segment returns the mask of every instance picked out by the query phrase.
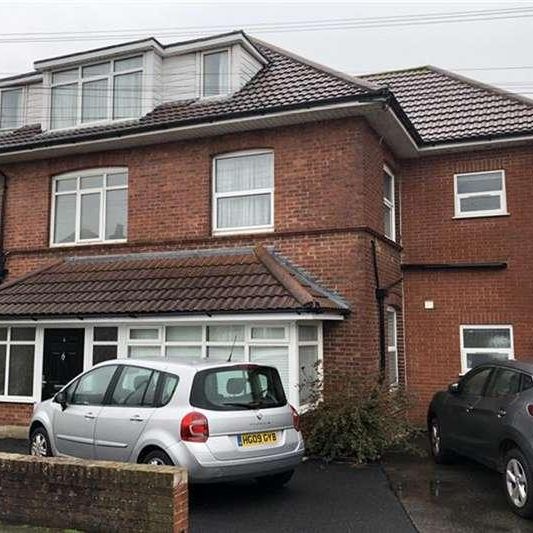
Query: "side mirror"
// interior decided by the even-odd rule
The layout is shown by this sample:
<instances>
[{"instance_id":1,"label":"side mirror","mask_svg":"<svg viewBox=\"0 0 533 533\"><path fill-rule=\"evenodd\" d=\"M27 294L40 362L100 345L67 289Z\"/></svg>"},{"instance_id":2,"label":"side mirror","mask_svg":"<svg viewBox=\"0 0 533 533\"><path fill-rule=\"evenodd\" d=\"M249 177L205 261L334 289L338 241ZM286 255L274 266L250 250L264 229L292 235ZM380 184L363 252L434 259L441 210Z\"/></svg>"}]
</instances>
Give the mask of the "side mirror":
<instances>
[{"instance_id":1,"label":"side mirror","mask_svg":"<svg viewBox=\"0 0 533 533\"><path fill-rule=\"evenodd\" d=\"M449 385L448 389L449 393L454 394L458 394L460 389L460 387L459 383L456 382Z\"/></svg>"},{"instance_id":2,"label":"side mirror","mask_svg":"<svg viewBox=\"0 0 533 533\"><path fill-rule=\"evenodd\" d=\"M60 404L63 411L67 408L67 402L66 395L65 391L59 391L54 397L53 401L56 403Z\"/></svg>"}]
</instances>

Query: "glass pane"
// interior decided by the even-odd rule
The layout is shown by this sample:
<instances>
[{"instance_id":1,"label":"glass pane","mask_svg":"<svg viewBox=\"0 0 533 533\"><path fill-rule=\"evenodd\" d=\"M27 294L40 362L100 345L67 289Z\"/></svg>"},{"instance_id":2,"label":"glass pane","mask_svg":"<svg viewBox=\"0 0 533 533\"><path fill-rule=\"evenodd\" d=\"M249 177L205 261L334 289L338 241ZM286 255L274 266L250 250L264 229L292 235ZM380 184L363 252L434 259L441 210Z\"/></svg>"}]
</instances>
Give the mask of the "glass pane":
<instances>
[{"instance_id":1,"label":"glass pane","mask_svg":"<svg viewBox=\"0 0 533 533\"><path fill-rule=\"evenodd\" d=\"M61 192L76 191L77 189L77 178L70 178L68 179L58 179L56 182L56 190L57 192Z\"/></svg>"},{"instance_id":2,"label":"glass pane","mask_svg":"<svg viewBox=\"0 0 533 533\"><path fill-rule=\"evenodd\" d=\"M109 240L120 239L125 239L127 235L127 211L128 193L127 189L120 189L116 190L109 190L106 194L106 220L105 239Z\"/></svg>"},{"instance_id":3,"label":"glass pane","mask_svg":"<svg viewBox=\"0 0 533 533\"><path fill-rule=\"evenodd\" d=\"M93 345L93 365L109 360L117 358L117 345Z\"/></svg>"},{"instance_id":4,"label":"glass pane","mask_svg":"<svg viewBox=\"0 0 533 533\"><path fill-rule=\"evenodd\" d=\"M105 62L107 63L102 63L85 67L82 68L82 77L88 77L105 75L110 72L110 62Z\"/></svg>"},{"instance_id":5,"label":"glass pane","mask_svg":"<svg viewBox=\"0 0 533 533\"><path fill-rule=\"evenodd\" d=\"M112 377L116 369L116 365L109 365L94 370L80 378L78 386L73 396L72 403L82 405L101 405Z\"/></svg>"},{"instance_id":6,"label":"glass pane","mask_svg":"<svg viewBox=\"0 0 533 533\"><path fill-rule=\"evenodd\" d=\"M6 345L0 345L0 395L5 395L5 387L6 365Z\"/></svg>"},{"instance_id":7,"label":"glass pane","mask_svg":"<svg viewBox=\"0 0 533 533\"><path fill-rule=\"evenodd\" d=\"M467 368L473 368L479 365L487 363L494 361L505 361L509 359L509 354L506 352L486 352L482 353L470 352L466 354L467 364Z\"/></svg>"},{"instance_id":8,"label":"glass pane","mask_svg":"<svg viewBox=\"0 0 533 533\"><path fill-rule=\"evenodd\" d=\"M161 405L166 405L170 401L178 383L178 377L173 375L168 374L164 374L164 382L162 387L161 396Z\"/></svg>"},{"instance_id":9,"label":"glass pane","mask_svg":"<svg viewBox=\"0 0 533 533\"><path fill-rule=\"evenodd\" d=\"M234 346L232 350L232 346L228 345L229 346L211 346L207 348L207 355L208 359L222 361L227 361L231 353L231 362L240 362L244 360L244 347L240 346Z\"/></svg>"},{"instance_id":10,"label":"glass pane","mask_svg":"<svg viewBox=\"0 0 533 533\"><path fill-rule=\"evenodd\" d=\"M473 328L465 329L463 331L463 344L465 348L511 348L511 343L510 330L506 328L483 329Z\"/></svg>"},{"instance_id":11,"label":"glass pane","mask_svg":"<svg viewBox=\"0 0 533 533\"><path fill-rule=\"evenodd\" d=\"M393 192L393 179L388 173L384 172L384 197L392 203L394 203Z\"/></svg>"},{"instance_id":12,"label":"glass pane","mask_svg":"<svg viewBox=\"0 0 533 533\"><path fill-rule=\"evenodd\" d=\"M270 326L268 327L251 327L251 335L252 339L277 339L277 340L285 338L285 327L274 327Z\"/></svg>"},{"instance_id":13,"label":"glass pane","mask_svg":"<svg viewBox=\"0 0 533 533\"><path fill-rule=\"evenodd\" d=\"M303 325L298 326L299 342L315 341L319 340L318 339L318 330L317 326L309 325Z\"/></svg>"},{"instance_id":14,"label":"glass pane","mask_svg":"<svg viewBox=\"0 0 533 533\"><path fill-rule=\"evenodd\" d=\"M133 358L156 357L161 356L161 350L160 346L154 345L152 346L129 346L128 351L128 357Z\"/></svg>"},{"instance_id":15,"label":"glass pane","mask_svg":"<svg viewBox=\"0 0 533 533\"><path fill-rule=\"evenodd\" d=\"M77 121L77 113L78 85L76 84L69 85L52 88L52 112L51 128L53 129L69 127L75 125Z\"/></svg>"},{"instance_id":16,"label":"glass pane","mask_svg":"<svg viewBox=\"0 0 533 533\"><path fill-rule=\"evenodd\" d=\"M35 328L31 327L13 327L11 330L11 341L35 341Z\"/></svg>"},{"instance_id":17,"label":"glass pane","mask_svg":"<svg viewBox=\"0 0 533 533\"><path fill-rule=\"evenodd\" d=\"M142 56L136 56L136 57L119 60L115 61L114 68L115 72L118 72L140 68L142 67Z\"/></svg>"},{"instance_id":18,"label":"glass pane","mask_svg":"<svg viewBox=\"0 0 533 533\"><path fill-rule=\"evenodd\" d=\"M391 311L387 311L386 315L387 335L387 342L389 347L396 346L396 314Z\"/></svg>"},{"instance_id":19,"label":"glass pane","mask_svg":"<svg viewBox=\"0 0 533 533\"><path fill-rule=\"evenodd\" d=\"M273 186L274 177L273 158L273 153L267 153L255 155L216 159L216 192L222 192L245 191L263 188L269 188Z\"/></svg>"},{"instance_id":20,"label":"glass pane","mask_svg":"<svg viewBox=\"0 0 533 533\"><path fill-rule=\"evenodd\" d=\"M481 211L500 210L501 208L501 199L499 195L495 196L477 196L465 198L460 198L460 210L462 213L467 212Z\"/></svg>"},{"instance_id":21,"label":"glass pane","mask_svg":"<svg viewBox=\"0 0 533 533\"><path fill-rule=\"evenodd\" d=\"M85 176L80 178L80 188L82 189L101 188L102 186L103 180L103 176L99 175L100 176Z\"/></svg>"},{"instance_id":22,"label":"glass pane","mask_svg":"<svg viewBox=\"0 0 533 533\"><path fill-rule=\"evenodd\" d=\"M504 397L516 394L520 391L520 385L521 377L520 373L510 370L506 370L498 369L495 378L491 381L491 385L488 387L486 395L488 396L497 398Z\"/></svg>"},{"instance_id":23,"label":"glass pane","mask_svg":"<svg viewBox=\"0 0 533 533\"><path fill-rule=\"evenodd\" d=\"M107 177L107 186L109 187L122 186L126 186L128 183L128 176L127 172L119 172L121 173L108 174Z\"/></svg>"},{"instance_id":24,"label":"glass pane","mask_svg":"<svg viewBox=\"0 0 533 533\"><path fill-rule=\"evenodd\" d=\"M108 79L83 83L82 90L82 122L89 122L108 118Z\"/></svg>"},{"instance_id":25,"label":"glass pane","mask_svg":"<svg viewBox=\"0 0 533 533\"><path fill-rule=\"evenodd\" d=\"M153 371L152 375L149 382L144 398L143 405L148 406L155 406L155 395L157 388L158 381L161 373L157 371Z\"/></svg>"},{"instance_id":26,"label":"glass pane","mask_svg":"<svg viewBox=\"0 0 533 533\"><path fill-rule=\"evenodd\" d=\"M177 357L182 357L189 358L187 357L197 358L201 358L202 354L201 346L167 346L165 352L166 356Z\"/></svg>"},{"instance_id":27,"label":"glass pane","mask_svg":"<svg viewBox=\"0 0 533 533\"><path fill-rule=\"evenodd\" d=\"M76 206L76 195L62 195L55 198L54 234L54 243L67 243L75 241L75 228Z\"/></svg>"},{"instance_id":28,"label":"glass pane","mask_svg":"<svg viewBox=\"0 0 533 533\"><path fill-rule=\"evenodd\" d=\"M21 124L22 110L22 89L17 89L13 90L5 90L0 93L0 129L18 128Z\"/></svg>"},{"instance_id":29,"label":"glass pane","mask_svg":"<svg viewBox=\"0 0 533 533\"><path fill-rule=\"evenodd\" d=\"M394 385L398 383L398 355L396 349L392 350L389 349L387 355L387 359L388 375L389 379L388 383L391 385Z\"/></svg>"},{"instance_id":30,"label":"glass pane","mask_svg":"<svg viewBox=\"0 0 533 533\"><path fill-rule=\"evenodd\" d=\"M219 326L208 326L207 336L209 341L232 342L238 342L244 340L244 326L240 325L221 325Z\"/></svg>"},{"instance_id":31,"label":"glass pane","mask_svg":"<svg viewBox=\"0 0 533 533\"><path fill-rule=\"evenodd\" d=\"M9 372L8 395L15 396L33 396L34 360L34 345L11 345L10 349L9 366Z\"/></svg>"},{"instance_id":32,"label":"glass pane","mask_svg":"<svg viewBox=\"0 0 533 533\"><path fill-rule=\"evenodd\" d=\"M393 213L392 209L388 206L384 204L384 232L387 237L392 237L392 229L393 223L392 219Z\"/></svg>"},{"instance_id":33,"label":"glass pane","mask_svg":"<svg viewBox=\"0 0 533 533\"><path fill-rule=\"evenodd\" d=\"M212 96L229 93L228 77L229 67L229 55L227 51L223 51L204 55L203 60L203 96Z\"/></svg>"},{"instance_id":34,"label":"glass pane","mask_svg":"<svg viewBox=\"0 0 533 533\"><path fill-rule=\"evenodd\" d=\"M52 78L52 83L54 84L63 83L75 80L78 78L78 68L74 69L68 70L53 73Z\"/></svg>"},{"instance_id":35,"label":"glass pane","mask_svg":"<svg viewBox=\"0 0 533 533\"><path fill-rule=\"evenodd\" d=\"M94 327L94 341L117 341L118 335L118 327Z\"/></svg>"},{"instance_id":36,"label":"glass pane","mask_svg":"<svg viewBox=\"0 0 533 533\"><path fill-rule=\"evenodd\" d=\"M217 225L218 228L231 228L261 226L267 226L271 224L271 194L258 195L223 198L218 198Z\"/></svg>"},{"instance_id":37,"label":"glass pane","mask_svg":"<svg viewBox=\"0 0 533 533\"><path fill-rule=\"evenodd\" d=\"M176 341L180 342L193 341L202 341L202 326L167 326L166 329L166 341Z\"/></svg>"},{"instance_id":38,"label":"glass pane","mask_svg":"<svg viewBox=\"0 0 533 533\"><path fill-rule=\"evenodd\" d=\"M113 117L117 119L124 118L132 118L140 116L141 112L142 76L141 72L116 76L115 75L114 82L113 109Z\"/></svg>"},{"instance_id":39,"label":"glass pane","mask_svg":"<svg viewBox=\"0 0 533 533\"><path fill-rule=\"evenodd\" d=\"M6 341L7 339L7 328L3 327L4 328L0 328L0 341Z\"/></svg>"},{"instance_id":40,"label":"glass pane","mask_svg":"<svg viewBox=\"0 0 533 533\"><path fill-rule=\"evenodd\" d=\"M289 371L288 356L288 347L255 346L250 348L250 361L255 363L267 365L275 367L278 371L285 390L287 392L289 383L288 378Z\"/></svg>"},{"instance_id":41,"label":"glass pane","mask_svg":"<svg viewBox=\"0 0 533 533\"><path fill-rule=\"evenodd\" d=\"M487 380L492 371L489 367L471 375L469 373L464 379L461 385L461 393L479 396L482 392L485 386Z\"/></svg>"},{"instance_id":42,"label":"glass pane","mask_svg":"<svg viewBox=\"0 0 533 533\"><path fill-rule=\"evenodd\" d=\"M159 329L157 328L142 329L132 328L129 334L130 339L135 340L154 340L159 339Z\"/></svg>"},{"instance_id":43,"label":"glass pane","mask_svg":"<svg viewBox=\"0 0 533 533\"><path fill-rule=\"evenodd\" d=\"M92 193L90 194L85 194L81 196L80 239L84 240L87 239L96 239L100 238L100 193Z\"/></svg>"},{"instance_id":44,"label":"glass pane","mask_svg":"<svg viewBox=\"0 0 533 533\"><path fill-rule=\"evenodd\" d=\"M145 393L152 375L152 370L138 367L125 367L122 372L118 381L113 391L110 401L111 405L134 406L138 406L142 405Z\"/></svg>"},{"instance_id":45,"label":"glass pane","mask_svg":"<svg viewBox=\"0 0 533 533\"><path fill-rule=\"evenodd\" d=\"M318 373L318 346L301 346L299 349L299 353L300 393L300 403L304 404L310 400L312 393L316 392Z\"/></svg>"},{"instance_id":46,"label":"glass pane","mask_svg":"<svg viewBox=\"0 0 533 533\"><path fill-rule=\"evenodd\" d=\"M502 191L502 174L499 172L489 172L487 173L471 174L469 175L457 176L457 190L458 194L473 193L495 191Z\"/></svg>"}]
</instances>

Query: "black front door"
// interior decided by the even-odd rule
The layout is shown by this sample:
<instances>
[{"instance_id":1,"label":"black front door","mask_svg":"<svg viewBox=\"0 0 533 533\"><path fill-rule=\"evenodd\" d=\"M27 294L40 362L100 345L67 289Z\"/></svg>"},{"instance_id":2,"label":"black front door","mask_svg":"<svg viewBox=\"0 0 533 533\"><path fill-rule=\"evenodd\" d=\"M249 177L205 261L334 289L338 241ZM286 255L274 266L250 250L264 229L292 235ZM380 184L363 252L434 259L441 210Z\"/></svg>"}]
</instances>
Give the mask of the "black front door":
<instances>
[{"instance_id":1,"label":"black front door","mask_svg":"<svg viewBox=\"0 0 533 533\"><path fill-rule=\"evenodd\" d=\"M84 329L74 329L66 328L64 329L45 329L44 336L43 371L42 394L42 400L50 398L74 377L83 371L84 337L85 333Z\"/></svg>"}]
</instances>

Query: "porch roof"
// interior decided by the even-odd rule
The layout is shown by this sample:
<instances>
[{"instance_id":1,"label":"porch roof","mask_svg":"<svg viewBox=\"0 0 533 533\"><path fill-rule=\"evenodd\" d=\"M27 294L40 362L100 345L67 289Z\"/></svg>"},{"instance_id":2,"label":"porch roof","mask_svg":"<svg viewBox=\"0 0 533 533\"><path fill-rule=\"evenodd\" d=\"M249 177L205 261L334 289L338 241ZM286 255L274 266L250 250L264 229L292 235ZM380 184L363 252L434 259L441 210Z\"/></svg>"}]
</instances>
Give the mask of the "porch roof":
<instances>
[{"instance_id":1,"label":"porch roof","mask_svg":"<svg viewBox=\"0 0 533 533\"><path fill-rule=\"evenodd\" d=\"M334 312L343 314L349 312L349 307L340 297L320 286L305 273L271 250L259 245L257 248L247 248L186 251L66 258L0 287L0 319L118 316L235 313L251 312Z\"/></svg>"}]
</instances>

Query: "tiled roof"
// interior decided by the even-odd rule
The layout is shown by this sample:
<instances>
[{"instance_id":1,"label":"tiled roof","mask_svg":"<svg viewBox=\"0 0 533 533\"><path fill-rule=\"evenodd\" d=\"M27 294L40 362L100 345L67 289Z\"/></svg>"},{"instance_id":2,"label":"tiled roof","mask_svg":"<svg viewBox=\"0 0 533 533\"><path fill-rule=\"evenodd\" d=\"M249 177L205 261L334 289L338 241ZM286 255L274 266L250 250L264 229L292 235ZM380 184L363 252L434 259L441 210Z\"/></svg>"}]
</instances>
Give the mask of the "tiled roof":
<instances>
[{"instance_id":1,"label":"tiled roof","mask_svg":"<svg viewBox=\"0 0 533 533\"><path fill-rule=\"evenodd\" d=\"M253 41L255 45L268 62L256 76L240 90L227 98L204 100L199 99L167 103L159 106L139 120L83 128L53 131L41 131L40 126L22 128L4 136L0 135L0 152L91 139L188 124L212 121L231 117L253 115L313 105L334 100L355 99L372 95L375 90L369 83L342 75L336 75L265 44Z\"/></svg>"},{"instance_id":2,"label":"tiled roof","mask_svg":"<svg viewBox=\"0 0 533 533\"><path fill-rule=\"evenodd\" d=\"M428 66L406 70L366 75L363 79L389 88L424 142L431 143L533 133L533 101L435 67Z\"/></svg>"},{"instance_id":3,"label":"tiled roof","mask_svg":"<svg viewBox=\"0 0 533 533\"><path fill-rule=\"evenodd\" d=\"M325 311L345 313L350 309L340 298L322 288L302 273L291 267L262 246L257 248L133 254L117 256L70 258L40 270L0 287L0 316L4 318L39 317L60 317L107 315L121 316L157 314L182 314L238 312L307 311L318 312Z\"/></svg>"}]
</instances>

